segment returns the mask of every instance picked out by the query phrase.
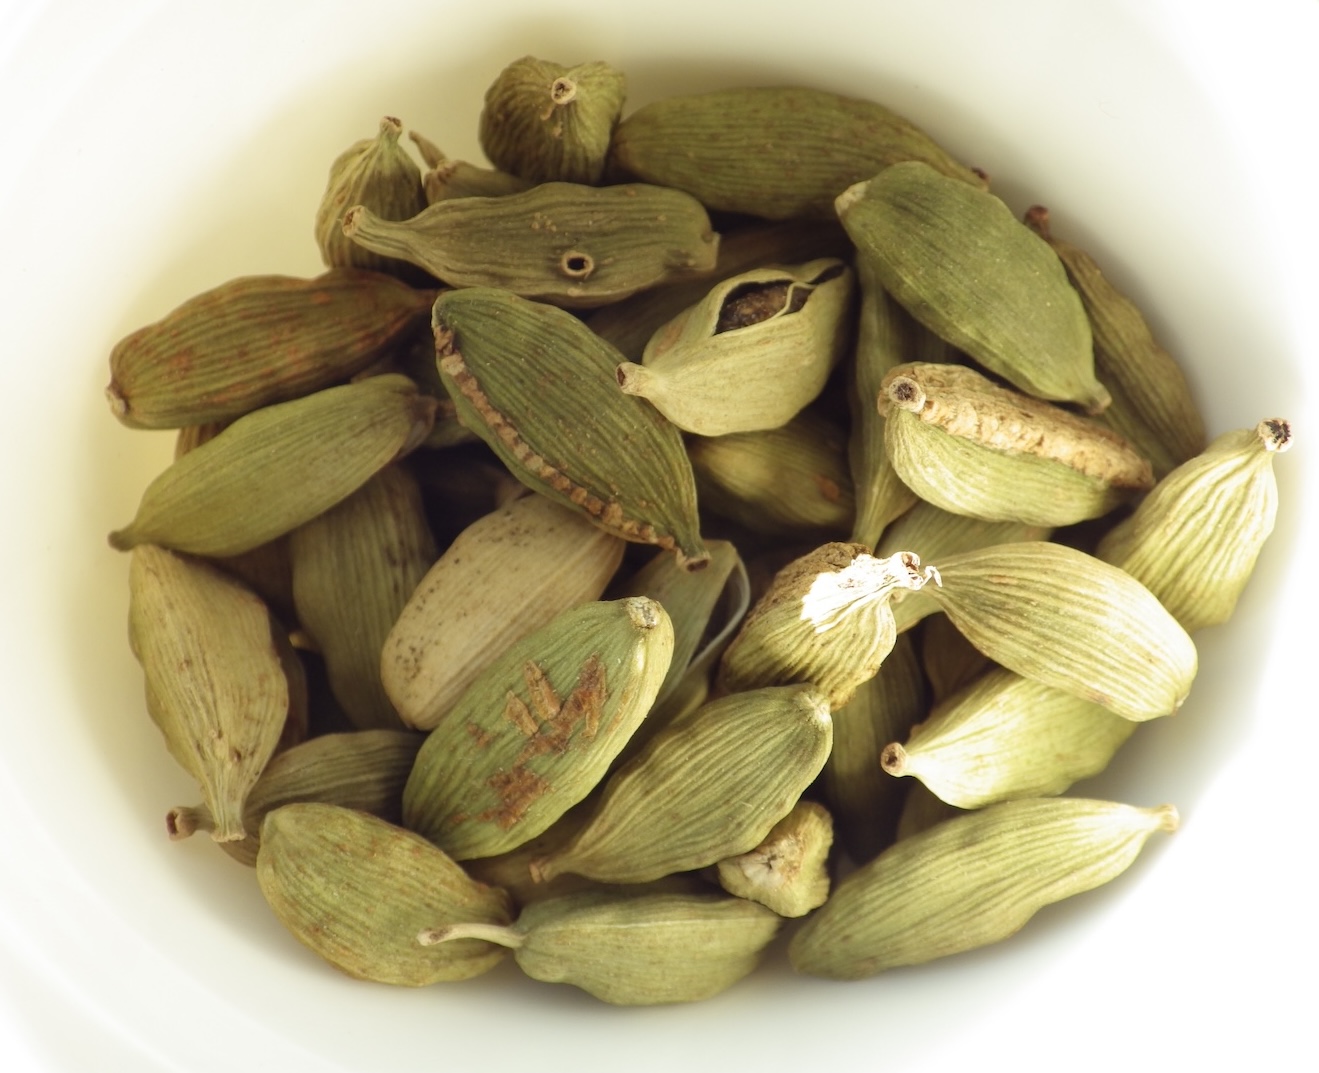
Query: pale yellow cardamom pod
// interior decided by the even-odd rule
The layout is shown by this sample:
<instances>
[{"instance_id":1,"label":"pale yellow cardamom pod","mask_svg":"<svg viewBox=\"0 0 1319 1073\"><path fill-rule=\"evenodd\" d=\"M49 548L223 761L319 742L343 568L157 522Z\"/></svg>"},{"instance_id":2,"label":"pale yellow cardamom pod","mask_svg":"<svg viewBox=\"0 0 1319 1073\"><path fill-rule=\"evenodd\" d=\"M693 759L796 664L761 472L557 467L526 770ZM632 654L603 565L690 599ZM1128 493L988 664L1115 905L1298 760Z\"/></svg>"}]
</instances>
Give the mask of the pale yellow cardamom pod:
<instances>
[{"instance_id":1,"label":"pale yellow cardamom pod","mask_svg":"<svg viewBox=\"0 0 1319 1073\"><path fill-rule=\"evenodd\" d=\"M722 659L715 688L725 693L795 682L814 682L827 697L832 708L846 703L861 684L874 676L893 647L897 633L889 600L899 589L919 589L940 576L934 567L921 568L919 557L905 552L882 559L875 558L863 544L829 543L791 563L777 574L770 589L754 606Z\"/></svg>"},{"instance_id":2,"label":"pale yellow cardamom pod","mask_svg":"<svg viewBox=\"0 0 1319 1073\"><path fill-rule=\"evenodd\" d=\"M921 498L948 511L992 521L1013 521L1047 527L1066 525L1103 515L1154 484L1150 464L1110 428L1045 402L996 385L974 370L964 366L911 363L892 369L884 379L878 407L886 417L885 442L895 471Z\"/></svg>"},{"instance_id":3,"label":"pale yellow cardamom pod","mask_svg":"<svg viewBox=\"0 0 1319 1073\"><path fill-rule=\"evenodd\" d=\"M1175 469L1148 494L1132 516L1117 525L1100 541L1096 556L1130 573L1150 589L1188 632L1227 621L1251 575L1260 552L1274 526L1278 495L1272 460L1291 446L1293 437L1288 422L1274 419L1218 437L1204 452Z\"/></svg>"},{"instance_id":4,"label":"pale yellow cardamom pod","mask_svg":"<svg viewBox=\"0 0 1319 1073\"><path fill-rule=\"evenodd\" d=\"M681 429L707 437L781 427L818 396L849 341L853 274L841 260L824 259L797 266L752 270L722 281L701 301L657 331L645 348L641 364L621 363L616 374L622 391L647 398Z\"/></svg>"},{"instance_id":5,"label":"pale yellow cardamom pod","mask_svg":"<svg viewBox=\"0 0 1319 1073\"><path fill-rule=\"evenodd\" d=\"M1000 668L991 671L941 704L913 730L904 743L890 742L879 756L884 770L894 776L915 776L942 799L961 808L973 809L1015 798L1062 794L1075 781L1101 772L1118 749L1133 733L1137 724L1091 702Z\"/></svg>"},{"instance_id":6,"label":"pale yellow cardamom pod","mask_svg":"<svg viewBox=\"0 0 1319 1073\"><path fill-rule=\"evenodd\" d=\"M789 945L789 957L798 972L843 980L864 978L895 967L917 964L1001 941L1021 929L1039 908L1104 884L1123 872L1136 858L1151 833L1176 830L1178 818L1174 807L1141 808L1105 801L1049 798L1011 801L955 817L901 841L837 885L827 904L808 920Z\"/></svg>"}]
</instances>

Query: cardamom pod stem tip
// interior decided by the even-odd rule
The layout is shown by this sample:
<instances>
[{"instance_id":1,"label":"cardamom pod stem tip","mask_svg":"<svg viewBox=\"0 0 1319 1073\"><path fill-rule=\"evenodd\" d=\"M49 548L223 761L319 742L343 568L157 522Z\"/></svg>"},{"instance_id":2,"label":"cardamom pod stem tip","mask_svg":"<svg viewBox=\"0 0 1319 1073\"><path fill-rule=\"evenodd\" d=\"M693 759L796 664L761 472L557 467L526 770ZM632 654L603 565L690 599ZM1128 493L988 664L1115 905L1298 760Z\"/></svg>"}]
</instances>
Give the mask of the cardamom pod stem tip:
<instances>
[{"instance_id":1,"label":"cardamom pod stem tip","mask_svg":"<svg viewBox=\"0 0 1319 1073\"><path fill-rule=\"evenodd\" d=\"M1159 815L1159 825L1162 830L1171 833L1176 831L1180 824L1180 817L1177 808L1170 804L1159 805L1155 810Z\"/></svg>"},{"instance_id":2,"label":"cardamom pod stem tip","mask_svg":"<svg viewBox=\"0 0 1319 1073\"><path fill-rule=\"evenodd\" d=\"M466 938L480 939L510 948L515 948L522 945L525 937L511 927L473 922L426 929L417 934L418 945L430 946Z\"/></svg>"},{"instance_id":3,"label":"cardamom pod stem tip","mask_svg":"<svg viewBox=\"0 0 1319 1073\"><path fill-rule=\"evenodd\" d=\"M207 811L193 807L181 806L170 809L166 816L166 827L170 840L185 840L199 830L208 831L213 830L214 825Z\"/></svg>"},{"instance_id":4,"label":"cardamom pod stem tip","mask_svg":"<svg viewBox=\"0 0 1319 1073\"><path fill-rule=\"evenodd\" d=\"M1267 419L1259 424L1256 431L1266 451L1281 453L1291 448L1293 438L1289 421L1282 419Z\"/></svg>"},{"instance_id":5,"label":"cardamom pod stem tip","mask_svg":"<svg viewBox=\"0 0 1319 1073\"><path fill-rule=\"evenodd\" d=\"M880 756L880 764L884 771L891 775L900 777L907 774L907 755L901 743L894 742L884 746Z\"/></svg>"}]
</instances>

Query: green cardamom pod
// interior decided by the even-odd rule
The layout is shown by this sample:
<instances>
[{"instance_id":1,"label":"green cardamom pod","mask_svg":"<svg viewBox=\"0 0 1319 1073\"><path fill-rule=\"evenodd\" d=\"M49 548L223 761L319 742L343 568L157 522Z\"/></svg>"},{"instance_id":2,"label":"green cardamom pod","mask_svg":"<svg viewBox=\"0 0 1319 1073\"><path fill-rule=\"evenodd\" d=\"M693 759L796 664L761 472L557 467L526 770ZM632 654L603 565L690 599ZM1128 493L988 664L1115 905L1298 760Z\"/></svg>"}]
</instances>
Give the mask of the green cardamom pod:
<instances>
[{"instance_id":1,"label":"green cardamom pod","mask_svg":"<svg viewBox=\"0 0 1319 1073\"><path fill-rule=\"evenodd\" d=\"M917 126L879 104L800 86L729 89L656 101L628 115L615 130L611 159L615 166L646 181L689 191L710 208L778 220L801 216L832 218L834 199L847 188L898 161L921 160L955 179L978 186L984 183L980 175L958 163Z\"/></svg>"},{"instance_id":2,"label":"green cardamom pod","mask_svg":"<svg viewBox=\"0 0 1319 1073\"><path fill-rule=\"evenodd\" d=\"M961 808L976 809L1008 799L1060 795L1078 780L1100 773L1138 724L1084 699L997 667L937 707L901 744L895 741L884 747L879 759L884 770L893 776L915 776L942 799Z\"/></svg>"},{"instance_id":3,"label":"green cardamom pod","mask_svg":"<svg viewBox=\"0 0 1319 1073\"><path fill-rule=\"evenodd\" d=\"M1197 670L1196 645L1150 590L1126 572L1070 547L1048 542L1025 542L999 545L948 557L940 561L941 585L932 591L942 610L975 647L995 661L1022 676L1093 701L1126 718L1140 721L1171 714L1186 700Z\"/></svg>"},{"instance_id":4,"label":"green cardamom pod","mask_svg":"<svg viewBox=\"0 0 1319 1073\"><path fill-rule=\"evenodd\" d=\"M308 802L285 805L266 814L255 871L263 895L280 922L302 943L337 968L355 978L412 987L471 978L493 968L504 956L500 946L468 939L441 947L421 947L415 940L420 929L450 923L509 924L513 910L506 892L471 880L447 855L420 837L363 812L330 804Z\"/></svg>"},{"instance_id":5,"label":"green cardamom pod","mask_svg":"<svg viewBox=\"0 0 1319 1073\"><path fill-rule=\"evenodd\" d=\"M474 197L498 197L525 192L534 185L517 177L495 169L485 168L460 160L444 160L432 166L422 177L427 205L452 199Z\"/></svg>"},{"instance_id":6,"label":"green cardamom pod","mask_svg":"<svg viewBox=\"0 0 1319 1073\"><path fill-rule=\"evenodd\" d=\"M896 367L885 376L878 405L885 417L885 442L894 471L923 499L948 511L992 521L1013 521L1045 527L1061 526L1104 515L1154 483L1151 464L1107 426L998 385L968 366L913 363Z\"/></svg>"},{"instance_id":7,"label":"green cardamom pod","mask_svg":"<svg viewBox=\"0 0 1319 1073\"><path fill-rule=\"evenodd\" d=\"M720 885L729 893L762 904L782 917L801 917L825 903L831 885L826 861L833 842L833 823L829 811L815 801L798 801L789 814L777 823L761 843L746 853L720 860L716 866Z\"/></svg>"},{"instance_id":8,"label":"green cardamom pod","mask_svg":"<svg viewBox=\"0 0 1319 1073\"><path fill-rule=\"evenodd\" d=\"M357 728L387 727L402 729L402 722L382 683L382 650L395 621L438 554L416 480L398 464L385 467L347 498L289 534L293 589L299 624L313 638L324 659L332 691Z\"/></svg>"},{"instance_id":9,"label":"green cardamom pod","mask_svg":"<svg viewBox=\"0 0 1319 1073\"><path fill-rule=\"evenodd\" d=\"M858 688L850 700L833 712L833 747L823 772L823 787L838 833L851 858L860 864L873 858L893 841L906 785L885 773L876 761L885 744L904 737L927 712L926 688L910 635L899 635L892 651L877 673Z\"/></svg>"},{"instance_id":10,"label":"green cardamom pod","mask_svg":"<svg viewBox=\"0 0 1319 1073\"><path fill-rule=\"evenodd\" d=\"M839 425L809 408L778 428L710 437L691 437L686 443L702 510L740 524L757 533L779 537L844 534L851 525L854 512L854 494L846 456L846 434Z\"/></svg>"},{"instance_id":11,"label":"green cardamom pod","mask_svg":"<svg viewBox=\"0 0 1319 1073\"><path fill-rule=\"evenodd\" d=\"M857 258L856 266L859 296L856 340L848 384L848 397L851 422L848 446L848 461L855 491L856 511L850 540L875 548L886 526L911 508L918 497L898 475L889 458L885 440L885 420L876 404L884 377L896 366L911 360L921 337L937 339L915 320L883 289L868 258Z\"/></svg>"},{"instance_id":12,"label":"green cardamom pod","mask_svg":"<svg viewBox=\"0 0 1319 1073\"><path fill-rule=\"evenodd\" d=\"M1272 465L1275 457L1292 446L1290 423L1275 419L1220 436L1202 453L1166 475L1130 517L1121 522L1102 539L1095 554L1141 581L1189 632L1229 620L1264 545L1274 526L1277 507L1277 487Z\"/></svg>"},{"instance_id":13,"label":"green cardamom pod","mask_svg":"<svg viewBox=\"0 0 1319 1073\"><path fill-rule=\"evenodd\" d=\"M430 928L418 934L419 944L431 948L462 940L482 940L513 948L515 961L527 976L543 982L572 984L607 1003L630 1006L699 1001L717 995L747 975L757 966L760 952L776 935L782 920L770 910L744 899L715 895L658 893L634 894L588 891L540 901L524 908L515 925L503 928L477 924Z\"/></svg>"},{"instance_id":14,"label":"green cardamom pod","mask_svg":"<svg viewBox=\"0 0 1319 1073\"><path fill-rule=\"evenodd\" d=\"M991 660L972 645L944 614L936 613L925 620L919 634L920 660L930 691L930 699L934 704L942 701L973 681L994 664Z\"/></svg>"},{"instance_id":15,"label":"green cardamom pod","mask_svg":"<svg viewBox=\"0 0 1319 1073\"><path fill-rule=\"evenodd\" d=\"M945 802L917 780L898 781L900 786L905 786L905 794L894 841L904 840L956 816L963 815L967 812Z\"/></svg>"},{"instance_id":16,"label":"green cardamom pod","mask_svg":"<svg viewBox=\"0 0 1319 1073\"><path fill-rule=\"evenodd\" d=\"M703 570L693 572L682 569L674 557L663 553L655 555L622 586L620 596L643 596L654 600L664 607L674 627L674 650L669 670L657 697L657 705L675 691L699 656L708 668L716 648L722 648L739 624L747 608L748 593L744 582L730 587L730 578L745 579L745 568L735 546L727 541L709 541L710 562ZM717 623L716 610L725 594L732 595L731 606Z\"/></svg>"},{"instance_id":17,"label":"green cardamom pod","mask_svg":"<svg viewBox=\"0 0 1319 1073\"><path fill-rule=\"evenodd\" d=\"M640 361L650 337L667 323L704 298L713 285L732 276L773 265L793 265L823 258L849 258L853 247L839 224L824 221L795 219L775 222L756 221L721 232L716 263L711 270L640 292L628 298L592 311L586 319L592 330L615 346L628 361Z\"/></svg>"},{"instance_id":18,"label":"green cardamom pod","mask_svg":"<svg viewBox=\"0 0 1319 1073\"><path fill-rule=\"evenodd\" d=\"M453 287L496 287L570 308L590 308L614 301L674 277L712 269L719 244L704 208L694 198L677 190L639 184L598 187L552 181L516 195L439 200L406 222L386 221L362 205L351 208L343 219L343 231L354 241L378 253L408 260Z\"/></svg>"},{"instance_id":19,"label":"green cardamom pod","mask_svg":"<svg viewBox=\"0 0 1319 1073\"><path fill-rule=\"evenodd\" d=\"M111 545L122 551L149 542L200 555L231 557L276 539L343 500L381 469L419 444L430 431L436 404L405 377L391 374L324 389L307 397L262 408L239 419L214 438L176 460L147 486L132 524L109 535Z\"/></svg>"},{"instance_id":20,"label":"green cardamom pod","mask_svg":"<svg viewBox=\"0 0 1319 1073\"><path fill-rule=\"evenodd\" d=\"M940 562L946 557L998 544L1045 540L1052 534L1052 528L1015 521L991 521L949 512L924 501L919 502L890 524L875 547L875 556L885 558L907 548L927 562ZM927 616L938 612L939 606L930 592L923 589L895 591L890 601L899 632L905 631Z\"/></svg>"},{"instance_id":21,"label":"green cardamom pod","mask_svg":"<svg viewBox=\"0 0 1319 1073\"><path fill-rule=\"evenodd\" d=\"M753 269L720 282L701 301L658 330L646 347L640 364L626 362L617 366L618 383L624 392L646 398L680 428L706 437L779 428L819 396L851 337L852 272L838 259L824 259L793 267Z\"/></svg>"},{"instance_id":22,"label":"green cardamom pod","mask_svg":"<svg viewBox=\"0 0 1319 1073\"><path fill-rule=\"evenodd\" d=\"M494 289L474 288L443 293L434 305L433 322L439 371L465 425L475 430L524 484L562 504L583 512L602 528L626 540L657 545L673 552L693 569L704 565L709 556L700 538L694 479L679 430L644 401L618 391L614 372L620 360L616 351L568 312Z\"/></svg>"},{"instance_id":23,"label":"green cardamom pod","mask_svg":"<svg viewBox=\"0 0 1319 1073\"><path fill-rule=\"evenodd\" d=\"M1203 419L1194 401L1186 375L1173 357L1156 342L1144 317L1136 305L1109 282L1088 253L1051 235L1048 209L1036 205L1026 212L1024 222L1047 242L1060 259L1087 312L1092 332L1096 375L1112 395L1112 403L1100 417L1150 459L1157 478L1204 450L1206 435Z\"/></svg>"},{"instance_id":24,"label":"green cardamom pod","mask_svg":"<svg viewBox=\"0 0 1319 1073\"><path fill-rule=\"evenodd\" d=\"M372 814L392 824L401 824L401 794L424 736L405 730L376 729L360 731L328 733L309 739L274 755L247 795L243 809L243 825L247 834L242 840L219 843L228 854L245 865L255 866L264 815L289 803L311 801L336 805ZM171 839L185 839L199 830L214 831L215 819L204 803L195 807L177 807L166 816Z\"/></svg>"},{"instance_id":25,"label":"green cardamom pod","mask_svg":"<svg viewBox=\"0 0 1319 1073\"><path fill-rule=\"evenodd\" d=\"M293 602L292 577L287 538L280 537L238 555L229 557L216 557L209 559L251 588L284 623L292 623L298 621ZM215 437L228 424L216 422L198 426L186 426L177 432L174 457L178 459L191 450Z\"/></svg>"},{"instance_id":26,"label":"green cardamom pod","mask_svg":"<svg viewBox=\"0 0 1319 1073\"><path fill-rule=\"evenodd\" d=\"M622 111L627 87L623 73L605 62L584 63L569 67L528 56L507 65L487 90L477 132L482 149L496 167L534 183L557 181L596 184L602 179L613 131Z\"/></svg>"},{"instance_id":27,"label":"green cardamom pod","mask_svg":"<svg viewBox=\"0 0 1319 1073\"><path fill-rule=\"evenodd\" d=\"M832 727L827 701L811 684L744 691L712 702L660 732L636 757L610 777L589 820L565 846L532 863L532 876L543 883L566 871L604 882L637 883L707 866L755 848L779 820L786 816L823 767L831 745Z\"/></svg>"},{"instance_id":28,"label":"green cardamom pod","mask_svg":"<svg viewBox=\"0 0 1319 1073\"><path fill-rule=\"evenodd\" d=\"M837 885L828 903L808 920L789 945L789 959L800 973L837 979L860 979L903 965L917 964L998 942L1019 931L1041 907L1103 885L1126 870L1154 831L1175 831L1178 820L1174 807L1143 808L1095 800L1047 798L1011 801L953 818L899 842Z\"/></svg>"},{"instance_id":29,"label":"green cardamom pod","mask_svg":"<svg viewBox=\"0 0 1319 1073\"><path fill-rule=\"evenodd\" d=\"M754 605L721 661L715 689L727 693L795 682L814 682L833 708L846 704L860 685L875 675L894 645L897 634L889 599L897 589L918 589L940 574L931 567L921 571L919 558L906 552L877 560L863 544L828 543L789 564L776 575L769 591Z\"/></svg>"},{"instance_id":30,"label":"green cardamom pod","mask_svg":"<svg viewBox=\"0 0 1319 1073\"><path fill-rule=\"evenodd\" d=\"M927 328L1024 392L1045 400L1077 403L1093 414L1104 410L1111 397L1095 377L1092 338L1086 312L1057 255L997 197L970 184L948 178L924 163L898 163L840 194L837 213L857 247L859 259L869 260L882 286Z\"/></svg>"},{"instance_id":31,"label":"green cardamom pod","mask_svg":"<svg viewBox=\"0 0 1319 1073\"><path fill-rule=\"evenodd\" d=\"M115 346L110 357L111 381L106 391L113 414L125 425L136 428L176 428L231 420L264 406L300 397L344 381L371 365L392 342L407 332L433 303L435 291L418 291L387 275L352 269L333 269L311 280L279 276L239 277L190 299L158 321L129 334Z\"/></svg>"},{"instance_id":32,"label":"green cardamom pod","mask_svg":"<svg viewBox=\"0 0 1319 1073\"><path fill-rule=\"evenodd\" d=\"M211 832L217 842L244 838L243 808L245 799L277 747L290 709L290 688L278 646L277 627L264 603L244 586L207 562L149 544L134 549L129 568L129 632L131 648L144 670L148 712L161 731L171 755L197 780L213 822Z\"/></svg>"},{"instance_id":33,"label":"green cardamom pod","mask_svg":"<svg viewBox=\"0 0 1319 1073\"><path fill-rule=\"evenodd\" d=\"M503 853L538 835L594 788L652 705L672 656L673 630L666 612L653 600L637 597L593 603L560 613L549 624L514 645L482 672L428 735L404 791L404 823L460 860Z\"/></svg>"},{"instance_id":34,"label":"green cardamom pod","mask_svg":"<svg viewBox=\"0 0 1319 1073\"><path fill-rule=\"evenodd\" d=\"M398 275L406 279L417 277L416 269L406 262L377 255L353 242L344 235L341 223L344 213L352 206L362 204L384 219L397 220L409 219L424 209L427 203L420 169L399 143L403 127L397 118L386 116L381 119L376 137L356 142L337 157L331 166L327 186L316 214L315 235L325 265L362 268Z\"/></svg>"}]
</instances>

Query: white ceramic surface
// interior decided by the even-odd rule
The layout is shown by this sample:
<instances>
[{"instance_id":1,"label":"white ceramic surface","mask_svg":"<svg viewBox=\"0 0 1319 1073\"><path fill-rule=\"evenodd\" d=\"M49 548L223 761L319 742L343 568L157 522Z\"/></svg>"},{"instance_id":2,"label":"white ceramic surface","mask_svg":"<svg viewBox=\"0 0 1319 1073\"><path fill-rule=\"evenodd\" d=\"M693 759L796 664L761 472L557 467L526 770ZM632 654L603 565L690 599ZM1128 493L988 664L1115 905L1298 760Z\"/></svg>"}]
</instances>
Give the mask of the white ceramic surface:
<instances>
[{"instance_id":1,"label":"white ceramic surface","mask_svg":"<svg viewBox=\"0 0 1319 1073\"><path fill-rule=\"evenodd\" d=\"M222 4L12 0L0 6L0 373L0 544L6 564L0 596L0 1067L8 1071L369 1071L864 1070L1300 1068L1312 1060L1315 948L1313 897L1315 721L1315 406L1319 321L1313 160L1319 8L1312 0L1200 3L1193 0L821 0L714 4L708 0L429 0L227 0ZM1293 419L1299 445L1276 465L1283 500L1277 530L1233 623L1199 635L1202 675L1181 713L1141 730L1106 777L1077 791L1181 808L1184 822L1113 885L1042 913L1012 943L852 985L795 979L781 960L713 1002L679 1009L611 1010L570 989L529 984L509 965L482 980L412 992L352 982L316 960L279 929L247 872L200 839L173 845L164 836L165 809L196 797L142 711L141 678L125 643L126 560L105 545L170 451L168 435L127 432L111 419L101 395L113 341L200 290L242 273L319 271L310 222L332 156L391 112L457 154L473 154L480 95L501 64L526 52L566 60L606 58L628 71L634 104L667 93L741 84L797 81L886 101L988 172L1010 204L1048 203L1058 232L1091 248L1114 279L1144 302L1164 342L1190 367L1213 433L1278 415Z\"/></svg>"}]
</instances>

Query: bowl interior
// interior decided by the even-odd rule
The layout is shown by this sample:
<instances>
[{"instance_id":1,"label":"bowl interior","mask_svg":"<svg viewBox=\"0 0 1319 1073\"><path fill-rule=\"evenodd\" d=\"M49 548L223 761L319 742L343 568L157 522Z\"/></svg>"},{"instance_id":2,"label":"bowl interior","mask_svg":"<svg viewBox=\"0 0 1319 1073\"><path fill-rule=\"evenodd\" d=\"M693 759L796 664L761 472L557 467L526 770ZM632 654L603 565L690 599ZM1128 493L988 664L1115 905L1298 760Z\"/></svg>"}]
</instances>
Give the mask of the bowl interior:
<instances>
[{"instance_id":1,"label":"bowl interior","mask_svg":"<svg viewBox=\"0 0 1319 1073\"><path fill-rule=\"evenodd\" d=\"M1303 114L1302 45L1317 40L1308 4L1274 3L1247 29L1187 4L822 0L811 5L579 2L554 12L525 0L504 3L234 4L210 10L140 1L86 17L75 3L33 5L0 63L6 85L39 88L3 130L20 161L0 182L12 209L6 294L17 294L2 353L21 405L5 429L11 596L6 597L7 716L0 728L0 813L16 867L0 886L0 937L14 956L9 998L26 1047L51 1069L100 1068L114 1054L136 1069L231 1069L241 1060L294 1070L546 1067L581 1070L711 1068L747 1059L770 1071L845 1059L931 1069L1016 1047L1027 1066L1082 1037L1095 1042L1082 1061L1118 1060L1141 1035L1223 999L1205 977L1204 930L1268 894L1277 910L1256 925L1283 943L1291 908L1288 805L1300 802L1303 706L1302 597L1314 591L1301 486L1315 483L1303 449L1316 375L1303 356L1319 338L1300 237L1315 214L1302 204L1295 122ZM1110 887L1045 911L1013 943L846 986L793 977L778 949L758 973L711 1003L672 1009L610 1010L572 989L530 984L510 965L477 980L413 992L362 984L337 975L288 937L264 905L251 875L200 838L174 845L164 837L164 811L197 797L144 715L140 672L126 646L126 560L104 544L173 449L169 434L129 433L110 418L102 397L108 351L119 337L236 274L319 272L310 226L331 159L388 112L458 155L479 160L474 131L485 87L505 62L528 53L567 62L603 57L628 73L630 107L664 95L737 85L800 83L883 101L989 174L1013 209L1047 203L1058 234L1090 249L1113 280L1142 304L1160 339L1187 366L1212 435L1280 415L1294 420L1303 446L1278 462L1279 525L1233 623L1198 635L1201 676L1179 715L1142 728L1105 775L1072 791L1145 805L1175 802L1187 822ZM1239 772L1268 769L1273 822L1263 834L1240 810ZM1272 1019L1266 991L1234 989L1234 1000ZM1245 972L1246 954L1227 950L1214 963ZM1175 1047L1167 1032L1145 1048Z\"/></svg>"}]
</instances>

